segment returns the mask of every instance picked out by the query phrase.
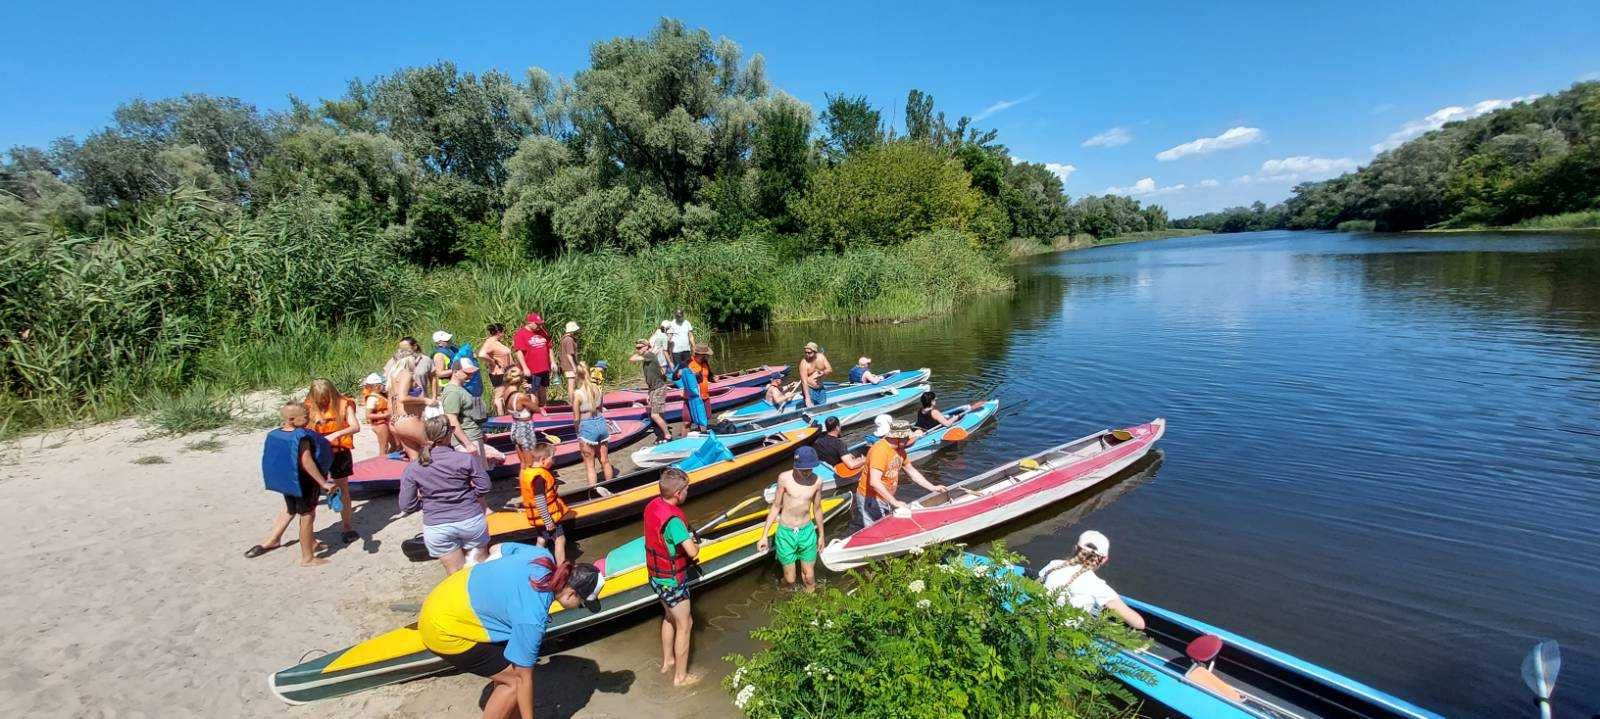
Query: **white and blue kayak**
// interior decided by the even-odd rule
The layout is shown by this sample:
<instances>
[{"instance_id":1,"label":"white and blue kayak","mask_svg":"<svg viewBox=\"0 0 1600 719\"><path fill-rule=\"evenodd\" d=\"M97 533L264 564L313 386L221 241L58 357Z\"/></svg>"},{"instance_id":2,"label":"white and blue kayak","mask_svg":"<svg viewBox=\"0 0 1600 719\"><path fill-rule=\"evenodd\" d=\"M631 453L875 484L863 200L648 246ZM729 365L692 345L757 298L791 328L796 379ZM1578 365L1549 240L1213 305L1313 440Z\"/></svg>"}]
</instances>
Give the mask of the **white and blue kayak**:
<instances>
[{"instance_id":1,"label":"white and blue kayak","mask_svg":"<svg viewBox=\"0 0 1600 719\"><path fill-rule=\"evenodd\" d=\"M886 373L878 383L842 384L824 387L825 396L822 403L808 409L818 411L843 404L862 397L873 396L885 389L893 389L926 383L931 375L931 369L923 368L916 370L898 370ZM796 411L806 410L803 398L797 396L780 407L775 407L768 401L762 400L719 414L717 419L738 422L758 421Z\"/></svg>"},{"instance_id":2,"label":"white and blue kayak","mask_svg":"<svg viewBox=\"0 0 1600 719\"><path fill-rule=\"evenodd\" d=\"M913 462L923 459L944 448L956 443L944 441L953 429L960 428L967 434L975 432L995 416L1000 405L996 398L984 402L966 405L944 414L955 421L950 425L930 430L907 446L907 458ZM817 466L815 470L824 492L832 491L841 485L850 486L859 480L859 472L841 480L833 467L824 464ZM869 437L848 447L845 452L863 458L875 437ZM773 483L764 490L764 495L769 504L775 498L777 485Z\"/></svg>"},{"instance_id":3,"label":"white and blue kayak","mask_svg":"<svg viewBox=\"0 0 1600 719\"><path fill-rule=\"evenodd\" d=\"M891 413L915 402L930 388L926 384L896 389L882 389L876 394L831 408L795 412L764 420L733 425L730 432L714 431L708 434L695 433L685 437L660 443L633 453L632 458L639 468L647 468L673 463L691 455L703 445L707 437L716 437L724 446L734 450L749 444L761 442L769 436L814 425L820 427L830 417L837 417L842 427L870 420L878 414Z\"/></svg>"}]
</instances>

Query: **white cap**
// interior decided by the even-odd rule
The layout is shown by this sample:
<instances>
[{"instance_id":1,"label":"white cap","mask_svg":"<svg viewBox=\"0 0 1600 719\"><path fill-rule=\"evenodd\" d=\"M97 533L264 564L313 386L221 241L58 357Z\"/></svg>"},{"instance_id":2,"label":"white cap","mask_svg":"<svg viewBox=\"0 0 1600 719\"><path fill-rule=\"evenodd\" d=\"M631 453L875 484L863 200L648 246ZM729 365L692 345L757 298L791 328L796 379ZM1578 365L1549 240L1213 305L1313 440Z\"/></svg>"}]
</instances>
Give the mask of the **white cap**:
<instances>
[{"instance_id":1,"label":"white cap","mask_svg":"<svg viewBox=\"0 0 1600 719\"><path fill-rule=\"evenodd\" d=\"M368 385L382 385L384 381L383 377L377 373L371 373L364 378L363 384Z\"/></svg>"},{"instance_id":2,"label":"white cap","mask_svg":"<svg viewBox=\"0 0 1600 719\"><path fill-rule=\"evenodd\" d=\"M447 342L452 339L452 335L448 332L440 330L433 333L432 338L434 343Z\"/></svg>"},{"instance_id":3,"label":"white cap","mask_svg":"<svg viewBox=\"0 0 1600 719\"><path fill-rule=\"evenodd\" d=\"M891 431L892 425L892 417L888 414L881 414L874 418L875 430L875 434L880 437L887 437Z\"/></svg>"},{"instance_id":4,"label":"white cap","mask_svg":"<svg viewBox=\"0 0 1600 719\"><path fill-rule=\"evenodd\" d=\"M863 356L858 359L857 364L861 366L871 365L872 361L869 357Z\"/></svg>"},{"instance_id":5,"label":"white cap","mask_svg":"<svg viewBox=\"0 0 1600 719\"><path fill-rule=\"evenodd\" d=\"M1087 549L1102 557L1109 557L1109 540L1103 533L1093 530L1088 530L1081 533L1077 541L1077 548Z\"/></svg>"},{"instance_id":6,"label":"white cap","mask_svg":"<svg viewBox=\"0 0 1600 719\"><path fill-rule=\"evenodd\" d=\"M570 333L579 331L580 327L575 321L568 321L565 325L565 332Z\"/></svg>"}]
</instances>

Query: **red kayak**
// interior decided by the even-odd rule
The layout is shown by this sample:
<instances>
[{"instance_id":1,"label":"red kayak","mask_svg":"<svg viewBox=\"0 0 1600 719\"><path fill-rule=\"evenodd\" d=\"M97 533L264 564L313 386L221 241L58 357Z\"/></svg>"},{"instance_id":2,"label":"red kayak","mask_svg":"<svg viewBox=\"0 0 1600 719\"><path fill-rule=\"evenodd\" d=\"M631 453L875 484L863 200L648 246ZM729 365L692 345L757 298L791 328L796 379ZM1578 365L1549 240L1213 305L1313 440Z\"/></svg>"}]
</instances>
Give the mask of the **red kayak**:
<instances>
[{"instance_id":1,"label":"red kayak","mask_svg":"<svg viewBox=\"0 0 1600 719\"><path fill-rule=\"evenodd\" d=\"M385 455L357 461L349 483L352 494L365 496L397 492L399 488L400 478L408 462L403 456L398 459ZM560 442L553 447L552 459L556 468L581 462L579 445L574 428L570 424L564 427L544 428L539 432L555 436ZM647 429L646 423L639 421L611 421L609 448L614 450L632 443L640 438ZM514 450L502 446L497 448L506 453L506 462L489 470L491 478L515 477L520 469L520 462ZM490 437L486 437L491 445L501 444Z\"/></svg>"},{"instance_id":2,"label":"red kayak","mask_svg":"<svg viewBox=\"0 0 1600 719\"><path fill-rule=\"evenodd\" d=\"M765 392L764 387L733 386L710 390L711 399L709 411L713 412L745 404L759 399ZM574 420L569 404L552 404L544 411L536 411L532 420L538 428L570 426ZM606 418L617 421L632 420L645 421L649 418L645 399L635 404L622 407L607 406L603 413ZM682 420L684 405L680 392L673 390L663 411L663 418L669 423ZM502 429L509 426L512 420L509 414L489 418L486 425L490 430L498 430L488 435L491 441L504 438L508 433Z\"/></svg>"},{"instance_id":3,"label":"red kayak","mask_svg":"<svg viewBox=\"0 0 1600 719\"><path fill-rule=\"evenodd\" d=\"M720 389L739 387L763 387L773 375L782 376L788 372L788 365L764 366L723 374L713 375L708 384L708 392L714 395ZM605 394L606 406L614 406L612 402L618 402L622 406L634 403L645 403L649 397L647 391L641 388L616 390ZM680 402L684 399L680 390L674 389L667 391L666 402Z\"/></svg>"}]
</instances>

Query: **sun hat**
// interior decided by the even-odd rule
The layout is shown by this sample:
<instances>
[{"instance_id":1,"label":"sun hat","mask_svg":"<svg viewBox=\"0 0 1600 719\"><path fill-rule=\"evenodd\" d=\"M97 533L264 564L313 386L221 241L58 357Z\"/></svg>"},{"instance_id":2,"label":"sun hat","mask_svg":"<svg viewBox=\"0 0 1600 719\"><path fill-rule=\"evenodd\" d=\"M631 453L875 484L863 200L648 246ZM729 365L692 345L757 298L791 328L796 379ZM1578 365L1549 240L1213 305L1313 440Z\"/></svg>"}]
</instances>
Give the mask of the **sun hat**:
<instances>
[{"instance_id":1,"label":"sun hat","mask_svg":"<svg viewBox=\"0 0 1600 719\"><path fill-rule=\"evenodd\" d=\"M580 330L579 324L574 321L568 321L565 325L564 331L568 333L576 332Z\"/></svg>"},{"instance_id":2,"label":"sun hat","mask_svg":"<svg viewBox=\"0 0 1600 719\"><path fill-rule=\"evenodd\" d=\"M382 385L384 382L383 376L378 373L371 373L364 378L363 383L365 385Z\"/></svg>"},{"instance_id":3,"label":"sun hat","mask_svg":"<svg viewBox=\"0 0 1600 719\"><path fill-rule=\"evenodd\" d=\"M440 330L433 333L432 338L434 343L449 342L452 338L452 334L444 330Z\"/></svg>"},{"instance_id":4,"label":"sun hat","mask_svg":"<svg viewBox=\"0 0 1600 719\"><path fill-rule=\"evenodd\" d=\"M567 586L575 591L584 607L593 613L601 610L599 596L605 583L603 575L595 565L590 563L579 563L573 565L567 580Z\"/></svg>"},{"instance_id":5,"label":"sun hat","mask_svg":"<svg viewBox=\"0 0 1600 719\"><path fill-rule=\"evenodd\" d=\"M1076 547L1089 550L1102 557L1109 557L1109 540L1103 533L1093 530L1088 530L1080 533Z\"/></svg>"},{"instance_id":6,"label":"sun hat","mask_svg":"<svg viewBox=\"0 0 1600 719\"><path fill-rule=\"evenodd\" d=\"M694 354L699 355L713 356L714 354L709 345L701 343L694 346Z\"/></svg>"},{"instance_id":7,"label":"sun hat","mask_svg":"<svg viewBox=\"0 0 1600 719\"><path fill-rule=\"evenodd\" d=\"M802 349L810 351L820 352L819 346L814 342L807 342Z\"/></svg>"},{"instance_id":8,"label":"sun hat","mask_svg":"<svg viewBox=\"0 0 1600 719\"><path fill-rule=\"evenodd\" d=\"M913 427L909 421L901 420L897 420L892 423L888 436L892 438L901 439L906 439L910 437L912 433Z\"/></svg>"},{"instance_id":9,"label":"sun hat","mask_svg":"<svg viewBox=\"0 0 1600 719\"><path fill-rule=\"evenodd\" d=\"M809 446L802 446L795 452L793 469L800 471L809 471L815 468L820 462L815 449Z\"/></svg>"},{"instance_id":10,"label":"sun hat","mask_svg":"<svg viewBox=\"0 0 1600 719\"><path fill-rule=\"evenodd\" d=\"M858 359L857 364L864 367L869 365L873 362L869 357L863 356Z\"/></svg>"},{"instance_id":11,"label":"sun hat","mask_svg":"<svg viewBox=\"0 0 1600 719\"><path fill-rule=\"evenodd\" d=\"M660 324L658 325L658 329L662 331L668 331L671 325L671 320L662 320Z\"/></svg>"},{"instance_id":12,"label":"sun hat","mask_svg":"<svg viewBox=\"0 0 1600 719\"><path fill-rule=\"evenodd\" d=\"M544 322L541 315L536 312L529 312L525 318L525 322L535 324L543 324Z\"/></svg>"}]
</instances>

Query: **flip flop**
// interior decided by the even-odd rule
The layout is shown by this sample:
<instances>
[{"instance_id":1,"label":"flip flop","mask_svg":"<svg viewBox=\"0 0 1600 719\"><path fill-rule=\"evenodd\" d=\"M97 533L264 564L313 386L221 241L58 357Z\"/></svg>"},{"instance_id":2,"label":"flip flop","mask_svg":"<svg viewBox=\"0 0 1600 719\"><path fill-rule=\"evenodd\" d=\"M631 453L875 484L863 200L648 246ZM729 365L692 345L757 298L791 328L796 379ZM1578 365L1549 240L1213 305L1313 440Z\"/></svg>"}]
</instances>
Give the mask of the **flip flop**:
<instances>
[{"instance_id":1,"label":"flip flop","mask_svg":"<svg viewBox=\"0 0 1600 719\"><path fill-rule=\"evenodd\" d=\"M261 545L254 545L243 554L247 558L255 558L261 556L270 551L279 547L265 547Z\"/></svg>"},{"instance_id":2,"label":"flip flop","mask_svg":"<svg viewBox=\"0 0 1600 719\"><path fill-rule=\"evenodd\" d=\"M347 544L359 540L361 535L354 531L346 531L341 534L341 540Z\"/></svg>"}]
</instances>

